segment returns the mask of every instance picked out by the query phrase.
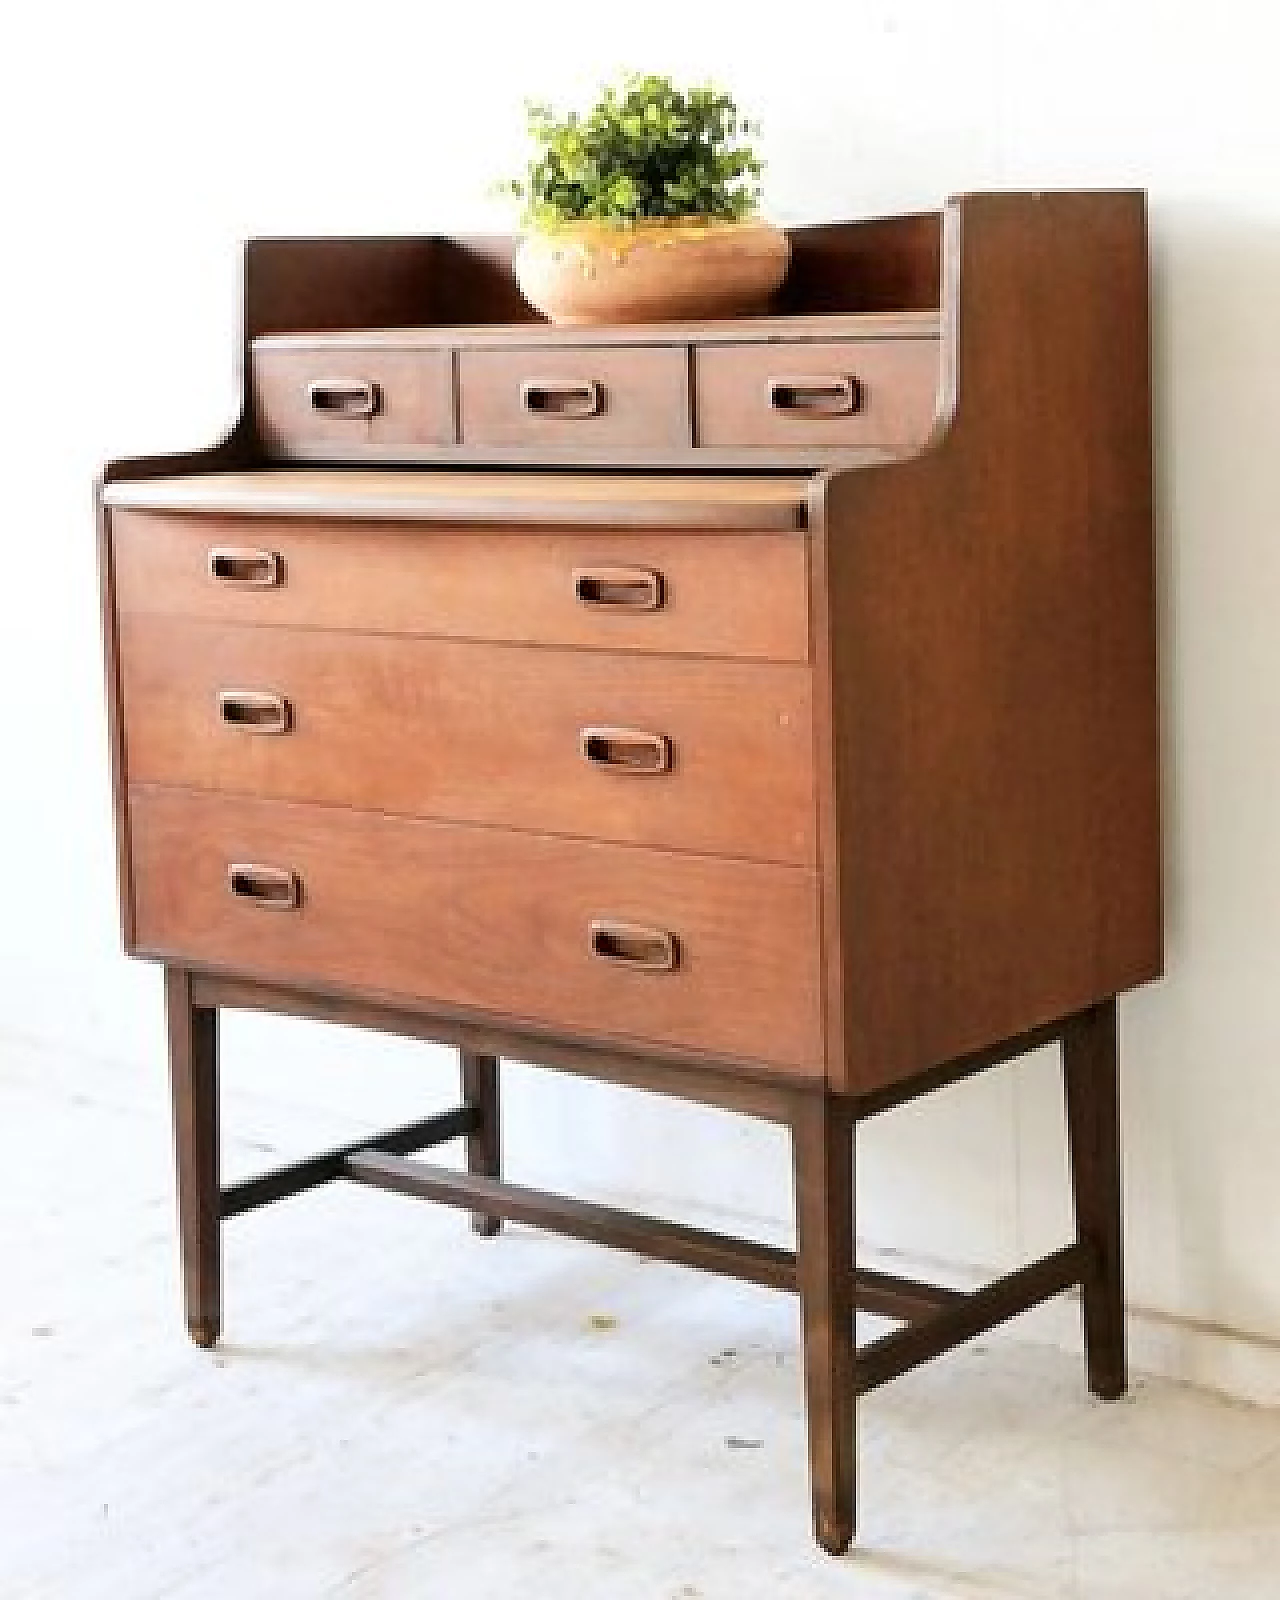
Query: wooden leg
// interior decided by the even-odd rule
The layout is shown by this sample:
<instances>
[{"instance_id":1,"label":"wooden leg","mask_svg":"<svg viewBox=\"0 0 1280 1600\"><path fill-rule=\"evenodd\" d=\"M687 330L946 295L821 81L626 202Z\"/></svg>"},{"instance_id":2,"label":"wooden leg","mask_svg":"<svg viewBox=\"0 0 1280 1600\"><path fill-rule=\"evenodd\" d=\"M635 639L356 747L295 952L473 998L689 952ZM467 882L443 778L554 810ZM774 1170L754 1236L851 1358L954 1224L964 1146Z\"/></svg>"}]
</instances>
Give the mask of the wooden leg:
<instances>
[{"instance_id":1,"label":"wooden leg","mask_svg":"<svg viewBox=\"0 0 1280 1600\"><path fill-rule=\"evenodd\" d=\"M177 1190L186 1318L191 1339L203 1348L214 1346L221 1331L219 1099L218 1086L218 1011L193 1005L189 972L181 968L166 968L165 987L177 1178Z\"/></svg>"},{"instance_id":2,"label":"wooden leg","mask_svg":"<svg viewBox=\"0 0 1280 1600\"><path fill-rule=\"evenodd\" d=\"M853 1295L854 1239L854 1127L848 1108L834 1097L816 1092L797 1094L792 1119L797 1221L797 1271L801 1305L806 1406L815 1535L819 1544L831 1554L843 1554L853 1538L856 1517L855 1340Z\"/></svg>"},{"instance_id":3,"label":"wooden leg","mask_svg":"<svg viewBox=\"0 0 1280 1600\"><path fill-rule=\"evenodd\" d=\"M1120 1397L1128 1387L1123 1295L1122 1200L1116 1038L1116 1007L1113 999L1088 1011L1069 1026L1062 1043L1068 1132L1078 1238L1091 1247L1095 1265L1083 1288L1083 1314L1089 1388L1106 1400Z\"/></svg>"},{"instance_id":4,"label":"wooden leg","mask_svg":"<svg viewBox=\"0 0 1280 1600\"><path fill-rule=\"evenodd\" d=\"M465 1102L479 1109L481 1119L479 1128L467 1137L467 1171L474 1175L501 1178L501 1146L499 1060L493 1056L460 1051L462 1096ZM500 1231L502 1219L482 1213L472 1213L471 1228L478 1235L491 1238Z\"/></svg>"}]
</instances>

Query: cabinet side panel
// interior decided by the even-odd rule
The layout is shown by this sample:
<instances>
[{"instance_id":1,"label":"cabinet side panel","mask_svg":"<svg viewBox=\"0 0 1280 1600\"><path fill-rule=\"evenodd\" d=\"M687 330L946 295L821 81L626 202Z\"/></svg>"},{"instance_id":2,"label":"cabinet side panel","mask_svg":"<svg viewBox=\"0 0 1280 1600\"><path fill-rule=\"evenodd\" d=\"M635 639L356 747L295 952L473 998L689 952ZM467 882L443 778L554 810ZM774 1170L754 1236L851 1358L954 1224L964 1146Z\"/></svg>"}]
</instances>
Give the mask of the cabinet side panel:
<instances>
[{"instance_id":1,"label":"cabinet side panel","mask_svg":"<svg viewBox=\"0 0 1280 1600\"><path fill-rule=\"evenodd\" d=\"M831 773L840 838L840 926L846 1041L852 1086L865 1091L1064 1014L1159 974L1162 961L1157 690L1151 487L1145 208L1141 194L987 195L961 203L957 412L949 433L932 453L899 467L842 474L831 482L826 510L835 720Z\"/></svg>"},{"instance_id":2,"label":"cabinet side panel","mask_svg":"<svg viewBox=\"0 0 1280 1600\"><path fill-rule=\"evenodd\" d=\"M117 877L122 937L126 950L133 950L135 943L131 856L128 814L128 794L119 657L114 556L110 513L101 503L100 484L95 491L97 551L105 661L105 681L110 769L117 862Z\"/></svg>"},{"instance_id":3,"label":"cabinet side panel","mask_svg":"<svg viewBox=\"0 0 1280 1600\"><path fill-rule=\"evenodd\" d=\"M811 485L807 550L809 562L810 636L809 654L812 664L813 768L820 909L820 952L826 1080L830 1089L841 1094L856 1088L848 1058L842 953L841 818L836 782L840 725L836 713L832 624L838 617L838 606L832 603L829 567L829 478L823 474Z\"/></svg>"}]
</instances>

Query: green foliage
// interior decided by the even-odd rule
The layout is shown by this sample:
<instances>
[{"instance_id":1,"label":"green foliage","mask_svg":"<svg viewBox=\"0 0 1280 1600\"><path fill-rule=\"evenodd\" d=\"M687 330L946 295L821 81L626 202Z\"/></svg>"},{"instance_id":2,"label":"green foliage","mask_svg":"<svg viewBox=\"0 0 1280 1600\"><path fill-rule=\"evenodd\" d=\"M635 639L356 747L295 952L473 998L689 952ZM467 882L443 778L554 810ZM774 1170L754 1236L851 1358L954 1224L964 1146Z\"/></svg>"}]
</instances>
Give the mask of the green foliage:
<instances>
[{"instance_id":1,"label":"green foliage","mask_svg":"<svg viewBox=\"0 0 1280 1600\"><path fill-rule=\"evenodd\" d=\"M667 76L630 75L620 87L608 87L585 116L573 111L560 118L545 104L528 105L528 126L534 149L524 177L502 185L502 190L523 202L526 223L546 228L581 219L623 224L649 219L710 218L737 221L757 209L762 164L747 140L759 134L759 125L741 117L732 96L712 86L678 89Z\"/></svg>"}]
</instances>

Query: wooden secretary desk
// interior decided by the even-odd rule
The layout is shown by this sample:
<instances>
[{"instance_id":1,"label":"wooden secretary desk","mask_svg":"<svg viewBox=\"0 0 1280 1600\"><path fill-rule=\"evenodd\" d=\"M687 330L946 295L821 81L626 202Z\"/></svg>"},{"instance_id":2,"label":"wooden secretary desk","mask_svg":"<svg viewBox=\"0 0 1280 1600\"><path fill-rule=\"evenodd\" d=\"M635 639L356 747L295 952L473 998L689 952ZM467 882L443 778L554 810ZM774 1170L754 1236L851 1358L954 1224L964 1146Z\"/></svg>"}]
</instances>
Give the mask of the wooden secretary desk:
<instances>
[{"instance_id":1,"label":"wooden secretary desk","mask_svg":"<svg viewBox=\"0 0 1280 1600\"><path fill-rule=\"evenodd\" d=\"M187 1323L201 1346L220 1335L220 1222L339 1177L467 1209L484 1235L506 1218L799 1293L816 1538L839 1553L854 1534L855 1397L1059 1291L1081 1286L1090 1388L1114 1397L1124 1386L1115 996L1159 974L1162 957L1145 207L1141 193L968 195L931 214L794 230L792 270L772 315L719 323L557 330L533 318L511 284L512 240L430 238L257 240L244 256L244 412L223 444L190 456L113 463L100 483L100 530L124 943L165 966ZM861 1120L1052 1040L1062 1044L1077 1233L1063 1248L969 1295L854 1267L853 1136ZM792 1131L798 1236L795 1254L510 1185L500 1178L499 1059L505 1055L771 1119ZM461 1056L460 1108L231 1186L218 1173L218 1011L263 1008L454 1044ZM466 1139L465 1172L409 1158L452 1138ZM855 1349L855 1306L902 1325Z\"/></svg>"}]
</instances>

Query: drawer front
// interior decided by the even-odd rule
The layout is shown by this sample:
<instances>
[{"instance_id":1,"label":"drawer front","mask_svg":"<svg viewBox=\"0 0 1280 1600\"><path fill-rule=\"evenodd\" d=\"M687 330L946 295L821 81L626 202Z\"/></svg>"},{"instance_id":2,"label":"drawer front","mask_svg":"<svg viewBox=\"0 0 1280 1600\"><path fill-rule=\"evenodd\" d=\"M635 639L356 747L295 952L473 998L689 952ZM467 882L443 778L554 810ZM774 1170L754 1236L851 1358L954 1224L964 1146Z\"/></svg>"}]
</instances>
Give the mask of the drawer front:
<instances>
[{"instance_id":1,"label":"drawer front","mask_svg":"<svg viewBox=\"0 0 1280 1600\"><path fill-rule=\"evenodd\" d=\"M339 348L256 345L251 353L251 386L256 421L268 454L280 458L337 459L384 455L395 447L431 447L455 443L451 352L444 350L398 350L344 346Z\"/></svg>"},{"instance_id":2,"label":"drawer front","mask_svg":"<svg viewBox=\"0 0 1280 1600\"><path fill-rule=\"evenodd\" d=\"M471 446L548 448L572 454L599 448L685 448L691 444L687 350L683 347L527 349L459 352L459 412L462 443Z\"/></svg>"},{"instance_id":3,"label":"drawer front","mask_svg":"<svg viewBox=\"0 0 1280 1600\"><path fill-rule=\"evenodd\" d=\"M823 1071L819 994L817 877L806 869L729 861L280 803L143 787L129 794L137 938L141 952L271 980L329 983L607 1039L685 1049L818 1077Z\"/></svg>"},{"instance_id":4,"label":"drawer front","mask_svg":"<svg viewBox=\"0 0 1280 1600\"><path fill-rule=\"evenodd\" d=\"M121 614L157 613L215 620L583 646L602 649L800 661L808 657L807 554L801 534L711 534L462 530L412 524L369 524L120 510L111 514L117 601Z\"/></svg>"},{"instance_id":5,"label":"drawer front","mask_svg":"<svg viewBox=\"0 0 1280 1600\"><path fill-rule=\"evenodd\" d=\"M792 446L874 447L900 451L925 442L933 422L940 372L940 347L935 339L870 341L794 342L698 348L694 357L698 444L717 447Z\"/></svg>"},{"instance_id":6,"label":"drawer front","mask_svg":"<svg viewBox=\"0 0 1280 1600\"><path fill-rule=\"evenodd\" d=\"M809 668L793 665L629 657L617 654L196 622L183 618L124 618L119 642L127 737L127 769L133 781L180 785L779 861L812 862L816 854Z\"/></svg>"}]
</instances>

